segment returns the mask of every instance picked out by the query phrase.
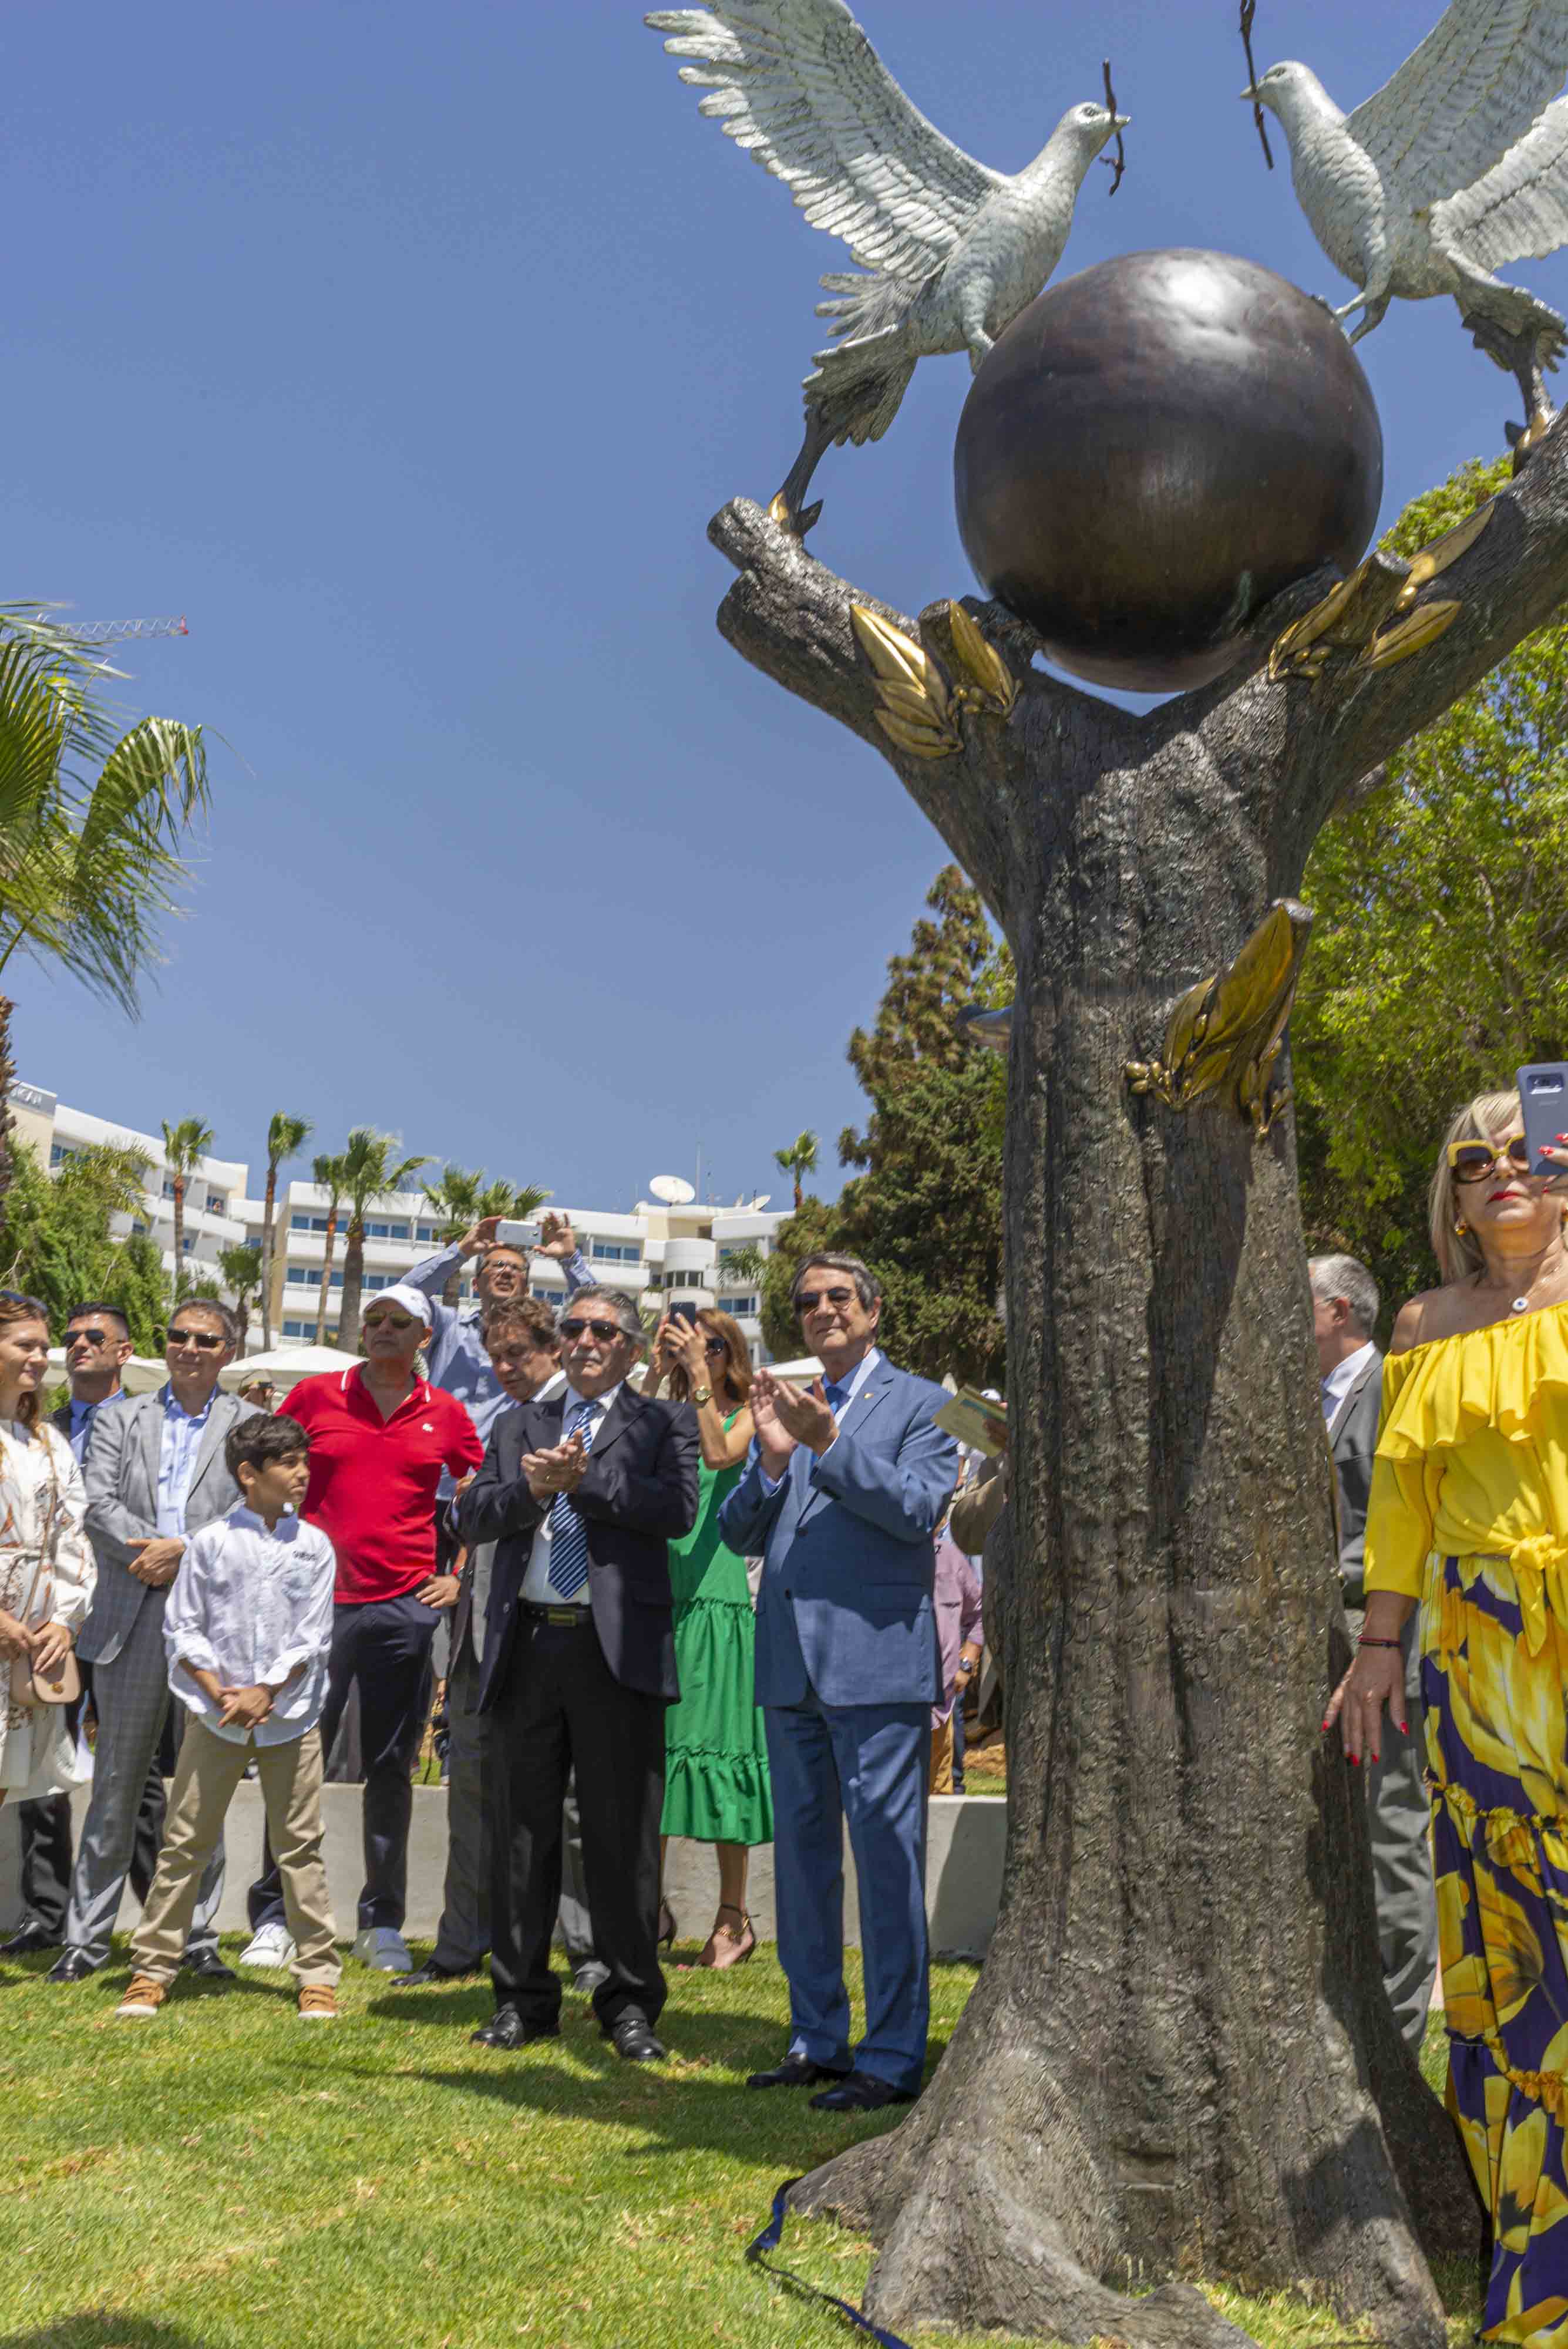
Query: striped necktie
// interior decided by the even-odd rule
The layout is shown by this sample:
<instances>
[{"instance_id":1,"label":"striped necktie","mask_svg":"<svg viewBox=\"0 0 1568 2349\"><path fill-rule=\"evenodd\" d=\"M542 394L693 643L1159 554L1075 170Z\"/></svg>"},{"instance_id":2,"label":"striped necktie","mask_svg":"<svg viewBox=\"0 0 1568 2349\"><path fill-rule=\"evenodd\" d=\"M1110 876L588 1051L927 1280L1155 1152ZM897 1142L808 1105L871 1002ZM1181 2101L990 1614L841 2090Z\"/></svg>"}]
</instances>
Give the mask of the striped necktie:
<instances>
[{"instance_id":1,"label":"striped necktie","mask_svg":"<svg viewBox=\"0 0 1568 2349\"><path fill-rule=\"evenodd\" d=\"M549 1581L560 1599L566 1601L576 1600L588 1580L589 1562L586 1528L569 1496L563 1492L555 1498L549 1516L550 1537ZM586 1446L591 1447L594 1432L594 1404L584 1400L574 1406L563 1431L563 1439L568 1441L574 1433L581 1433Z\"/></svg>"}]
</instances>

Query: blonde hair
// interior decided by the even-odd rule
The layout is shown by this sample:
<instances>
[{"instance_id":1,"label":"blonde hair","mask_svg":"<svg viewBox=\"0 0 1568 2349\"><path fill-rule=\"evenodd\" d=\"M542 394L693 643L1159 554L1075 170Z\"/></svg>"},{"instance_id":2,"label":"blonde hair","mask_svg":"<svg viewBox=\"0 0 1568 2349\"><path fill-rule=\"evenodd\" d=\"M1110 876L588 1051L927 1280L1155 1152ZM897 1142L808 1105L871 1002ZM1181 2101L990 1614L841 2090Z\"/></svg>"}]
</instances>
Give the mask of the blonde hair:
<instances>
[{"instance_id":1,"label":"blonde hair","mask_svg":"<svg viewBox=\"0 0 1568 2349\"><path fill-rule=\"evenodd\" d=\"M1455 1227L1463 1219L1457 1185L1448 1161L1448 1145L1455 1141L1476 1140L1490 1143L1495 1135L1520 1130L1522 1121L1521 1100L1516 1089L1477 1095L1455 1112L1443 1137L1428 1194L1428 1226L1430 1240L1444 1286L1481 1272L1485 1259L1473 1231L1458 1232Z\"/></svg>"}]
</instances>

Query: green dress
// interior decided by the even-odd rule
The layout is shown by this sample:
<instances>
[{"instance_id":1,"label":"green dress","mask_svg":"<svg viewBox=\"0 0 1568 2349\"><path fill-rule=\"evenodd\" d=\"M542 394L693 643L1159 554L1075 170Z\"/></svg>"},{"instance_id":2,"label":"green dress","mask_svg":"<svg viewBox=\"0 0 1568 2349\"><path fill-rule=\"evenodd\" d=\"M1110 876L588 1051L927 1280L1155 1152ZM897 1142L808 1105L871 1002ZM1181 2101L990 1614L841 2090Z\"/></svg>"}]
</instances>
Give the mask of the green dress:
<instances>
[{"instance_id":1,"label":"green dress","mask_svg":"<svg viewBox=\"0 0 1568 2349\"><path fill-rule=\"evenodd\" d=\"M718 1521L720 1507L742 1474L743 1462L721 1472L700 1461L700 1508L691 1532L669 1546L676 1657L681 1695L667 1711L666 1786L660 1833L701 1841L759 1845L774 1839L773 1808L762 1712L754 1703L754 1623L744 1561L722 1543Z\"/></svg>"}]
</instances>

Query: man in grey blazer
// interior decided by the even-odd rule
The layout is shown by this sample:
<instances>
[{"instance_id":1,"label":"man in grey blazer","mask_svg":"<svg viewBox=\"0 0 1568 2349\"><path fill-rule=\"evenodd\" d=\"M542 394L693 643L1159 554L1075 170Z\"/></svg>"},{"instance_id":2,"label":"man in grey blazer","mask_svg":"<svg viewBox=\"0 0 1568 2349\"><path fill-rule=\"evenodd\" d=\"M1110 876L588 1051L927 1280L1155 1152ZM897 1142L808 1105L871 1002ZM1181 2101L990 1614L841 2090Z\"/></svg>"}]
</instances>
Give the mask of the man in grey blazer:
<instances>
[{"instance_id":1,"label":"man in grey blazer","mask_svg":"<svg viewBox=\"0 0 1568 2349\"><path fill-rule=\"evenodd\" d=\"M1380 1946L1386 1987L1402 2033L1418 2054L1438 1963L1438 1920L1428 1835L1429 1809L1424 1781L1424 1743L1420 1708L1418 1611L1411 1616L1403 1636L1409 1736L1386 1736L1381 1757L1367 1767L1369 1818ZM1324 1420L1338 1485L1341 1536L1339 1572L1353 1640L1363 1623L1365 1526L1380 1418L1383 1357L1373 1340L1380 1296L1371 1271L1348 1254L1312 1258L1309 1268Z\"/></svg>"},{"instance_id":2,"label":"man in grey blazer","mask_svg":"<svg viewBox=\"0 0 1568 2349\"><path fill-rule=\"evenodd\" d=\"M722 1537L737 1555L765 1555L756 1609L755 1696L764 1712L775 1817L774 1867L779 1956L790 1987L791 2038L783 2063L749 2079L753 2088L826 2085L812 2104L829 2110L866 2111L912 2098L920 2087L929 2014L924 1881L930 1713L940 1684L932 1537L959 1475L958 1445L933 1423L947 1398L940 1387L892 1367L877 1345L881 1290L859 1258L829 1252L801 1264L791 1294L805 1341L827 1373L804 1394L759 1371L751 1394L756 1434L744 1473L721 1508ZM866 2029L851 2060L842 1949L843 1836L846 1818L857 1866L864 1961Z\"/></svg>"},{"instance_id":3,"label":"man in grey blazer","mask_svg":"<svg viewBox=\"0 0 1568 2349\"><path fill-rule=\"evenodd\" d=\"M255 1408L217 1390L218 1372L234 1357L238 1330L226 1306L198 1299L178 1306L171 1315L165 1354L170 1378L162 1388L99 1416L86 1463L87 1523L99 1573L91 1610L78 1640L78 1651L93 1668L94 1704L99 1724L92 1791L73 1875L64 1954L47 1978L55 1982L79 1982L106 1963L134 1844L138 1806L171 1704L162 1630L166 1590L177 1573L187 1535L227 1513L240 1496L223 1462L224 1438L232 1426ZM221 1843L204 1878L191 1933L187 1966L212 1980L233 1979L218 1956L214 1918L223 1883Z\"/></svg>"}]
</instances>

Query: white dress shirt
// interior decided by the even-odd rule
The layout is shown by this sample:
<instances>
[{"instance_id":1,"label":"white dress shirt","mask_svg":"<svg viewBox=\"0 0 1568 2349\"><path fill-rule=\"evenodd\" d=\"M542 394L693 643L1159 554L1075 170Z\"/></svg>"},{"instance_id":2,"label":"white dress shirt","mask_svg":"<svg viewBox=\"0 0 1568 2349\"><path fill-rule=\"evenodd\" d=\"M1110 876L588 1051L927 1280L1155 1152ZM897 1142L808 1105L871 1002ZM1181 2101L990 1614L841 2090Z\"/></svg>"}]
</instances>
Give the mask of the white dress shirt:
<instances>
[{"instance_id":1,"label":"white dress shirt","mask_svg":"<svg viewBox=\"0 0 1568 2349\"><path fill-rule=\"evenodd\" d=\"M1345 1357L1321 1382L1322 1403L1325 1426L1331 1423L1349 1391L1369 1361L1376 1350L1375 1341L1369 1340L1355 1351Z\"/></svg>"},{"instance_id":2,"label":"white dress shirt","mask_svg":"<svg viewBox=\"0 0 1568 2349\"><path fill-rule=\"evenodd\" d=\"M212 1733L229 1741L270 1745L302 1738L318 1722L325 1702L329 1644L334 1622L335 1551L326 1533L291 1515L280 1516L275 1530L242 1503L191 1537L164 1608L163 1634L171 1692ZM212 1672L227 1687L270 1686L275 1691L272 1713L254 1730L220 1721L218 1705L192 1681L182 1664ZM278 1685L302 1662L306 1670L286 1687Z\"/></svg>"},{"instance_id":3,"label":"white dress shirt","mask_svg":"<svg viewBox=\"0 0 1568 2349\"><path fill-rule=\"evenodd\" d=\"M157 1534L161 1537L182 1537L185 1532L185 1504L194 1475L198 1452L210 1418L213 1399L211 1395L201 1412L192 1415L175 1398L171 1384L162 1390L164 1414L158 1486Z\"/></svg>"},{"instance_id":4,"label":"white dress shirt","mask_svg":"<svg viewBox=\"0 0 1568 2349\"><path fill-rule=\"evenodd\" d=\"M568 1600L563 1598L550 1580L550 1511L554 1506L555 1495L551 1495L545 1516L535 1531L520 1596L524 1602L537 1605L584 1605L587 1601L586 1588ZM621 1381L592 1401L581 1397L568 1385L563 1385L563 1432L576 1409L587 1400L589 1415L578 1430L589 1449L620 1392Z\"/></svg>"},{"instance_id":5,"label":"white dress shirt","mask_svg":"<svg viewBox=\"0 0 1568 2349\"><path fill-rule=\"evenodd\" d=\"M837 1382L841 1389L841 1400L835 1412L836 1429L842 1422L843 1417L853 1402L866 1380L881 1359L879 1349L873 1344L844 1381ZM772 1477L758 1464L763 1492L771 1497L784 1479ZM825 1375L825 1387L831 1382Z\"/></svg>"},{"instance_id":6,"label":"white dress shirt","mask_svg":"<svg viewBox=\"0 0 1568 2349\"><path fill-rule=\"evenodd\" d=\"M472 1579L470 1637L475 1660L483 1659L484 1640L496 1543L488 1541L474 1547L469 1570ZM566 1392L566 1374L557 1369L536 1392L532 1401L550 1400ZM511 1408L520 1408L514 1402Z\"/></svg>"}]
</instances>

